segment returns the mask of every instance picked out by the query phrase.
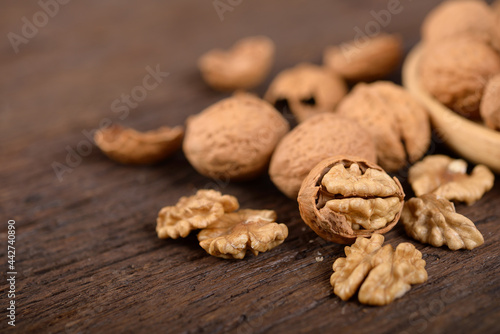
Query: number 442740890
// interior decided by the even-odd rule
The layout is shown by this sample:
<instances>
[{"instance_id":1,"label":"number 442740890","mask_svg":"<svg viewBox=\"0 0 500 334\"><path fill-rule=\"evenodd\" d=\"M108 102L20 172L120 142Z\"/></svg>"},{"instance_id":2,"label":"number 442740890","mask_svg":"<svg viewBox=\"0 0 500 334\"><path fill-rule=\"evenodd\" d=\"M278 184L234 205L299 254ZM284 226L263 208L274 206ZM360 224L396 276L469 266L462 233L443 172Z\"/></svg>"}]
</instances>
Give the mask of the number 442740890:
<instances>
[{"instance_id":1,"label":"number 442740890","mask_svg":"<svg viewBox=\"0 0 500 334\"><path fill-rule=\"evenodd\" d=\"M15 221L13 220L9 220L8 225L8 258L9 270L12 270L11 271L15 269L14 262L15 264L15 246L14 248L15 240Z\"/></svg>"}]
</instances>

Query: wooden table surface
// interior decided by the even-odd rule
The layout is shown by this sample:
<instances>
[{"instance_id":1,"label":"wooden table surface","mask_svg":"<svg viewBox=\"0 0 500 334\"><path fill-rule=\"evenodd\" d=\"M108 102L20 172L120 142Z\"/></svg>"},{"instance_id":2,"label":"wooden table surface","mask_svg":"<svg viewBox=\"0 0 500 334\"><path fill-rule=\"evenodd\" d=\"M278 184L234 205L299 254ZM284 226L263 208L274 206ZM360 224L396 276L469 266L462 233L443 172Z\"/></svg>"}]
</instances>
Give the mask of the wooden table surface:
<instances>
[{"instance_id":1,"label":"wooden table surface","mask_svg":"<svg viewBox=\"0 0 500 334\"><path fill-rule=\"evenodd\" d=\"M333 294L329 281L333 260L344 255L343 246L323 241L302 223L296 203L282 195L265 175L253 182L235 183L215 182L196 173L181 153L154 167L125 167L112 162L90 144L88 136L99 124L114 121L143 130L165 125L183 124L186 118L227 95L212 91L202 82L195 65L200 54L214 47L227 47L240 37L258 34L269 35L277 44L277 58L270 78L255 91L262 95L274 74L301 61L320 63L324 46L355 38L357 29L380 26L372 14L386 9L391 0L324 1L231 1L221 19L212 1L188 1L184 0L74 1L51 8L54 17L43 16L38 1L4 0L0 14L0 122L0 188L2 277L0 329L12 330L7 323L7 220L16 220L16 331L20 332L170 332L203 333L222 332L249 333L274 332L441 333L500 332L500 182L474 206L457 205L458 211L475 221L486 243L473 251L450 251L413 242L427 260L428 282L415 286L402 298L385 307L367 307L354 299L344 302ZM198 188L213 188L238 197L243 208L276 209L280 221L289 227L289 239L272 251L238 261L223 260L207 255L193 235L183 240L159 240L155 232L156 215L161 207L174 204L180 196L193 194ZM419 40L419 27L426 13L438 2L433 0L401 0L401 11L386 20L384 30L403 34L406 52ZM159 84L141 101L123 102L132 93L137 94L149 70L170 73L159 77ZM385 236L391 245L410 240L400 225ZM443 145L434 139L430 152L447 152ZM404 170L398 174L410 196ZM35 20L40 27L30 31L28 22ZM8 39L18 35L13 46ZM400 83L400 74L391 78ZM61 168L57 176L54 166Z\"/></svg>"}]
</instances>

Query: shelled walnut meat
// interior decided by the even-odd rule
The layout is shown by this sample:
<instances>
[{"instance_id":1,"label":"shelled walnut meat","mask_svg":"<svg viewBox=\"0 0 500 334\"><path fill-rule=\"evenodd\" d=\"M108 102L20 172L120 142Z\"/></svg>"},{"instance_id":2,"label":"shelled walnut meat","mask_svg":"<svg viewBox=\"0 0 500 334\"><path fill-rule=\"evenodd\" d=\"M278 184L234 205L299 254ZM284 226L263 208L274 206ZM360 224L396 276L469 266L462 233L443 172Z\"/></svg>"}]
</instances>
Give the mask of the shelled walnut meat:
<instances>
[{"instance_id":1,"label":"shelled walnut meat","mask_svg":"<svg viewBox=\"0 0 500 334\"><path fill-rule=\"evenodd\" d=\"M228 51L217 49L212 50L205 54L199 59L198 64L202 76L208 85L217 90L226 91L231 91L241 89L249 89L257 86L266 78L272 66L274 60L275 48L273 41L267 37L263 36L254 36L241 39Z\"/></svg>"},{"instance_id":2,"label":"shelled walnut meat","mask_svg":"<svg viewBox=\"0 0 500 334\"><path fill-rule=\"evenodd\" d=\"M324 52L323 61L326 67L337 73L350 82L367 81L371 81L383 78L392 72L399 64L403 56L402 43L402 38L398 35L381 34L375 37L362 40L356 40L336 46L326 48Z\"/></svg>"},{"instance_id":3,"label":"shelled walnut meat","mask_svg":"<svg viewBox=\"0 0 500 334\"><path fill-rule=\"evenodd\" d=\"M379 81L371 84L360 83L344 98L337 108L337 114L350 119L356 122L363 127L372 135L377 151L378 164L388 171L396 171L403 167L409 160L410 164L421 158L429 147L431 138L429 118L426 110L403 88L390 82Z\"/></svg>"},{"instance_id":4,"label":"shelled walnut meat","mask_svg":"<svg viewBox=\"0 0 500 334\"><path fill-rule=\"evenodd\" d=\"M275 212L271 210L255 210L245 209L233 213L229 213L224 215L216 221L212 223L198 234L198 238L201 247L205 249L210 255L228 259L243 259L248 251L256 255L260 252L265 252L281 244L285 240L288 235L288 230L285 224L279 224L275 222L277 217Z\"/></svg>"},{"instance_id":5,"label":"shelled walnut meat","mask_svg":"<svg viewBox=\"0 0 500 334\"><path fill-rule=\"evenodd\" d=\"M155 130L144 132L139 132L133 129L120 126L115 124L109 127L101 129L95 133L94 139L97 146L111 159L124 164L151 164L156 163L168 157L181 147L184 133L183 128L179 126L173 128L165 127L161 127Z\"/></svg>"},{"instance_id":6,"label":"shelled walnut meat","mask_svg":"<svg viewBox=\"0 0 500 334\"><path fill-rule=\"evenodd\" d=\"M359 289L358 298L361 303L371 305L385 305L402 296L411 289L411 284L417 284L425 282L428 277L425 267L426 263L422 258L422 254L411 243L400 243L394 251L391 245L382 246L384 239L383 235L375 234L370 239L359 237L352 246L345 247L346 258L338 258L333 265L333 272L330 281L336 295L345 301L351 298Z\"/></svg>"},{"instance_id":7,"label":"shelled walnut meat","mask_svg":"<svg viewBox=\"0 0 500 334\"><path fill-rule=\"evenodd\" d=\"M471 220L464 216L456 212L453 203L434 194L427 194L420 197L412 198L406 202L402 213L401 220L405 228L406 233L412 238L421 242L430 244L435 247L439 247L446 245L452 250L456 250L465 248L470 250L483 244L484 240L482 235Z\"/></svg>"},{"instance_id":8,"label":"shelled walnut meat","mask_svg":"<svg viewBox=\"0 0 500 334\"><path fill-rule=\"evenodd\" d=\"M419 65L421 86L444 105L466 117L478 119L480 103L486 84L492 77L500 72L500 56L493 48L484 42L468 38L457 38L455 39L447 39L437 44L427 45L424 49Z\"/></svg>"},{"instance_id":9,"label":"shelled walnut meat","mask_svg":"<svg viewBox=\"0 0 500 334\"><path fill-rule=\"evenodd\" d=\"M452 39L461 37L465 37L480 41L487 43L491 42L491 35L494 25L494 13L490 7L483 0L467 0L451 1L449 0L442 3L434 9L431 12L426 18L422 26L422 38L425 43L431 43L436 44L446 39Z\"/></svg>"},{"instance_id":10,"label":"shelled walnut meat","mask_svg":"<svg viewBox=\"0 0 500 334\"><path fill-rule=\"evenodd\" d=\"M368 237L376 233L383 234L392 229L399 219L404 204L404 193L401 185L396 178L391 178L382 168L375 164L356 157L338 156L323 160L314 167L303 182L298 197L300 214L305 223L320 236L329 241L348 244L354 242L357 237Z\"/></svg>"},{"instance_id":11,"label":"shelled walnut meat","mask_svg":"<svg viewBox=\"0 0 500 334\"><path fill-rule=\"evenodd\" d=\"M296 199L302 182L312 168L322 160L335 155L355 155L372 162L376 162L376 151L371 137L367 131L353 121L330 113L326 113L312 117L300 124L283 138L276 148L271 160L269 172L272 181L283 193L292 199Z\"/></svg>"},{"instance_id":12,"label":"shelled walnut meat","mask_svg":"<svg viewBox=\"0 0 500 334\"><path fill-rule=\"evenodd\" d=\"M339 102L347 93L347 87L344 81L335 73L331 73L324 68L316 65L305 63L301 63L292 68L283 71L273 80L264 97L264 99L268 101L278 109L285 108L292 112L297 120L301 122L319 113L328 112L333 112L336 106Z\"/></svg>"},{"instance_id":13,"label":"shelled walnut meat","mask_svg":"<svg viewBox=\"0 0 500 334\"><path fill-rule=\"evenodd\" d=\"M486 126L490 128L495 130L500 131L500 74L498 74L490 79L487 84L485 88L484 95L481 102L480 107L480 114Z\"/></svg>"},{"instance_id":14,"label":"shelled walnut meat","mask_svg":"<svg viewBox=\"0 0 500 334\"><path fill-rule=\"evenodd\" d=\"M223 100L207 108L199 114L188 118L185 138L183 148L185 155L194 168L200 173L211 178L228 180L249 179L257 176L263 172L267 167L272 154L278 142L289 131L289 123L270 104L252 95L244 93L240 93Z\"/></svg>"},{"instance_id":15,"label":"shelled walnut meat","mask_svg":"<svg viewBox=\"0 0 500 334\"><path fill-rule=\"evenodd\" d=\"M465 202L470 205L474 203L493 187L494 181L494 175L485 165L477 165L469 176L467 173L467 164L464 160L458 159L456 160L444 155L432 155L425 158L410 168L408 179L417 197L425 194L432 193L440 197L450 200Z\"/></svg>"},{"instance_id":16,"label":"shelled walnut meat","mask_svg":"<svg viewBox=\"0 0 500 334\"><path fill-rule=\"evenodd\" d=\"M186 237L192 230L204 228L221 218L224 214L232 212L239 208L239 203L235 197L227 195L223 195L219 192L214 190L198 190L195 195L187 197L181 197L175 206L167 206L161 209L158 215L156 229L158 237L163 239L168 238L175 239L179 237Z\"/></svg>"}]
</instances>

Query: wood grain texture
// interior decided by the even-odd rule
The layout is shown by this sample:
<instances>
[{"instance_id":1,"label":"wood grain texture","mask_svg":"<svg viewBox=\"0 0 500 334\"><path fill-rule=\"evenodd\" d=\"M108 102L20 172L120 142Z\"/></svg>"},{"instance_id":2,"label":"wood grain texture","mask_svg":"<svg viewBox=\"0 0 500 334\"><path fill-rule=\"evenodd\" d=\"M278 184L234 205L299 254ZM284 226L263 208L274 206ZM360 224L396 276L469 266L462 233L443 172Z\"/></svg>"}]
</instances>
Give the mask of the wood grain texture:
<instances>
[{"instance_id":1,"label":"wood grain texture","mask_svg":"<svg viewBox=\"0 0 500 334\"><path fill-rule=\"evenodd\" d=\"M344 254L342 246L321 240L301 222L296 203L279 193L267 176L245 183L214 182L195 173L181 153L155 167L128 167L115 164L94 148L58 181L51 163L66 163L67 149L82 149L88 140L82 131L92 131L106 118L116 121L119 115L111 107L112 102L141 84L149 65L171 74L126 116L122 123L141 130L184 123L186 118L227 95L213 92L203 84L194 64L199 55L215 46L226 47L245 35L266 34L277 43L277 60L269 80L255 91L261 95L276 72L302 61L320 62L324 46L355 38L355 27L362 27L374 20L369 11L387 9L387 0L329 1L243 1L220 20L211 1L93 0L69 2L15 54L7 38L0 40L0 178L1 248L2 270L0 330L24 332L169 332L173 333L224 332L247 333L279 332L436 333L500 332L500 223L500 183L473 207L458 205L458 211L475 221L486 243L473 251L450 251L413 242L427 260L428 282L414 287L402 298L385 307L367 307L354 300L343 302L333 294L329 281L333 261ZM273 251L237 262L210 257L200 248L194 235L184 240L158 240L155 233L155 218L161 206L174 204L180 196L192 194L199 188L213 188L238 197L243 208L276 209L280 222L288 224L290 237ZM17 328L6 328L6 227L8 218L17 220ZM420 22L437 1L401 1L403 12L393 16L385 31L402 33L407 51L418 41ZM21 32L23 15L30 19L40 8L36 1L5 0L0 13L0 32ZM400 224L386 236L392 246L408 240ZM448 152L436 139L429 152ZM404 171L398 175L409 193ZM391 78L400 83L400 75Z\"/></svg>"}]
</instances>

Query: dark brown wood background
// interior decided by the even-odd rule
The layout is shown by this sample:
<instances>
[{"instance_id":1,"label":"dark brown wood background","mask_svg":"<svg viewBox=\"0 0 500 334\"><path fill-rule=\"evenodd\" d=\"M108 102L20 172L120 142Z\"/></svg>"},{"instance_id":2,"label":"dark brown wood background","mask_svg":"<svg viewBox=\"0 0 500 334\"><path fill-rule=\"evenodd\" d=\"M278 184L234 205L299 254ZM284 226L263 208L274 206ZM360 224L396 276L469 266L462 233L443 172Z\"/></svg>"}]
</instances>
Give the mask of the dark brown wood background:
<instances>
[{"instance_id":1,"label":"dark brown wood background","mask_svg":"<svg viewBox=\"0 0 500 334\"><path fill-rule=\"evenodd\" d=\"M227 47L240 37L265 33L277 43L277 59L269 80L255 91L262 95L274 74L301 61L320 63L324 46L355 38L355 27L363 28L373 19L370 12L386 9L390 0L326 1L244 0L220 20L211 0L197 1L176 0L74 1L61 5L57 14L15 53L6 35L11 31L20 35L24 16L30 20L41 9L36 1L3 0L0 12L0 176L1 247L2 271L0 329L7 331L6 239L7 219L16 220L17 318L15 331L24 332L188 332L233 332L240 333L281 332L436 333L500 332L500 261L500 183L473 207L458 205L458 211L476 222L486 244L472 251L450 251L413 242L424 255L429 275L428 282L414 287L404 297L385 307L367 307L354 299L344 303L333 294L329 281L333 260L344 255L342 246L321 240L301 222L296 203L281 195L266 176L248 183L216 183L195 173L181 153L154 167L124 167L109 160L94 147L58 180L52 168L53 162L66 163L67 150L88 149L88 140L82 132L95 130L103 119L118 120L110 104L142 83L148 65L171 74L124 118L123 124L144 130L164 125L176 125L226 95L209 90L201 80L195 65L200 54L214 47ZM160 207L174 204L180 196L193 194L197 188L215 188L238 197L243 208L276 209L280 222L287 224L291 233L285 243L272 251L239 262L210 257L198 245L194 235L184 240L159 240L155 233L155 220ZM392 17L385 30L403 34L406 52L418 41L422 19L438 0L400 0L404 11ZM409 240L400 225L386 235L391 245ZM430 152L447 152L435 140ZM405 182L405 171L397 175ZM396 73L392 79L399 82L401 77Z\"/></svg>"}]
</instances>

